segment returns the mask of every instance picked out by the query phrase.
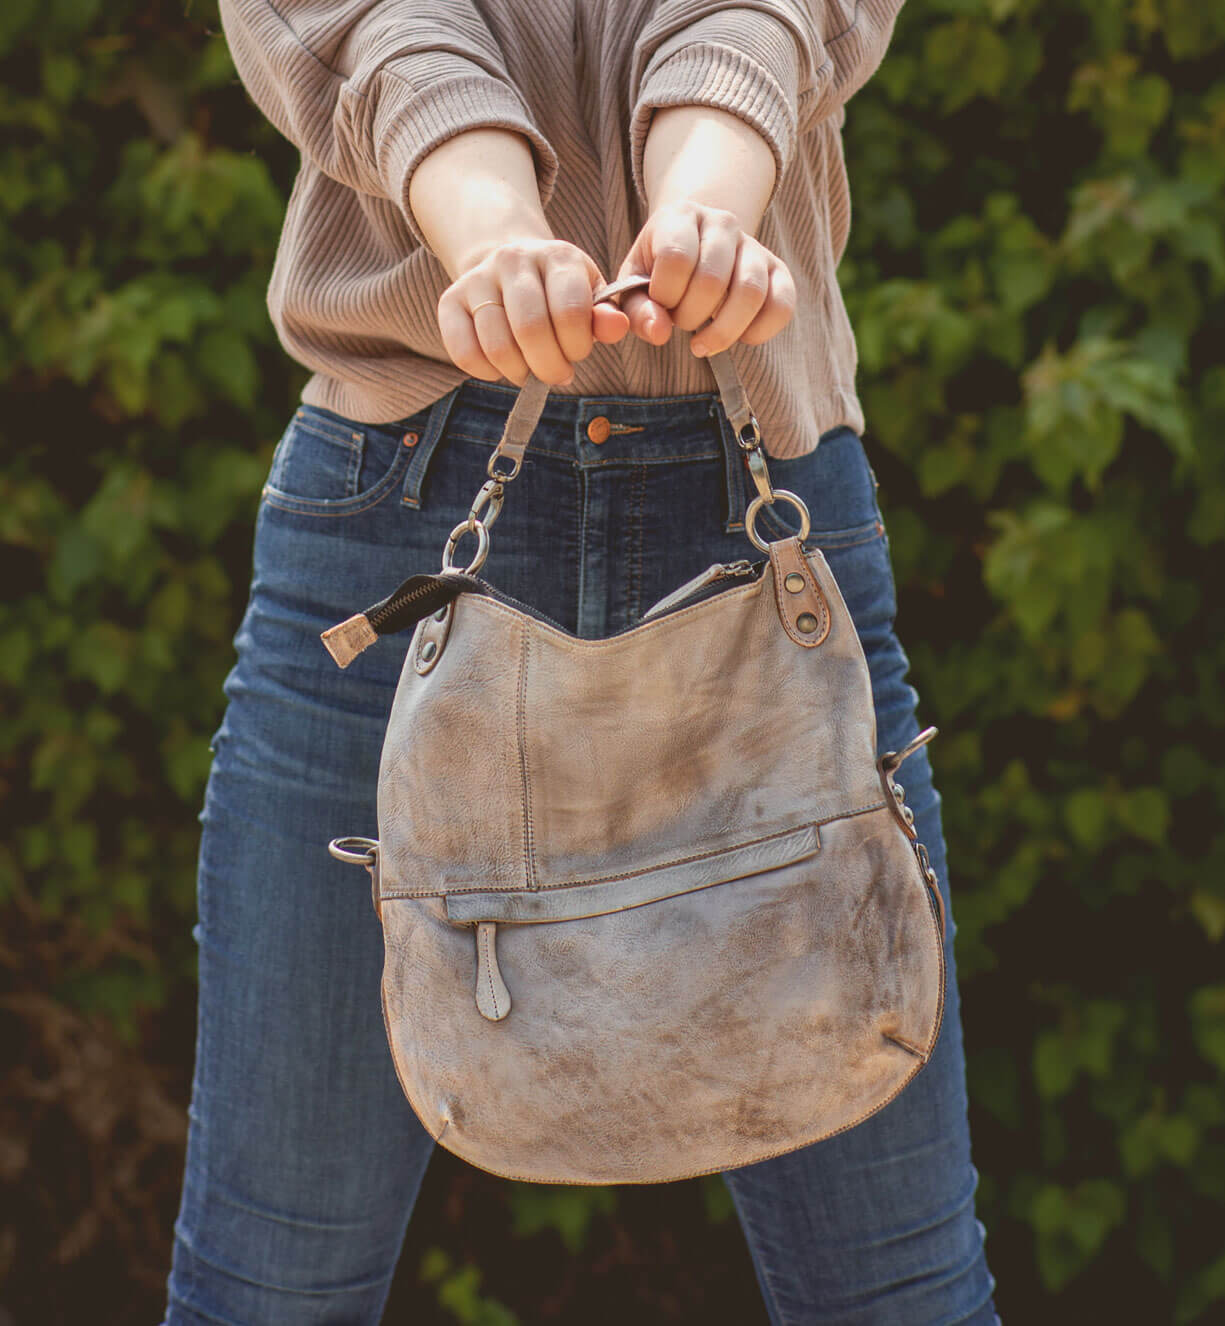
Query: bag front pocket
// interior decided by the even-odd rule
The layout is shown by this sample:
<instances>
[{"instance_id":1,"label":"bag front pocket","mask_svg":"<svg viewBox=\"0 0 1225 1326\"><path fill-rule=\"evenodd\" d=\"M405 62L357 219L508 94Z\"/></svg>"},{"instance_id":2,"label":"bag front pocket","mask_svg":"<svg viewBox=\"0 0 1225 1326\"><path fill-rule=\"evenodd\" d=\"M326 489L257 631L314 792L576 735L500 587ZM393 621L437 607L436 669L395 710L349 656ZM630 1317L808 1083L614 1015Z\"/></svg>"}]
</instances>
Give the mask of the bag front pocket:
<instances>
[{"instance_id":1,"label":"bag front pocket","mask_svg":"<svg viewBox=\"0 0 1225 1326\"><path fill-rule=\"evenodd\" d=\"M943 1002L943 959L938 927L909 842L886 806L823 824L817 837L797 835L795 859L674 893L660 879L659 898L622 895L623 882L515 893L404 897L390 880L382 904L386 959L382 987L388 1039L403 1089L429 1132L447 1149L492 1172L539 1182L591 1183L667 1181L756 1162L851 1127L885 1104L920 1070L935 1043ZM510 915L525 906L537 913L510 921L479 918Z\"/></svg>"},{"instance_id":2,"label":"bag front pocket","mask_svg":"<svg viewBox=\"0 0 1225 1326\"><path fill-rule=\"evenodd\" d=\"M598 881L535 891L458 893L446 895L445 904L448 920L475 925L477 964L475 995L478 1011L490 1021L500 1021L510 1011L511 998L498 965L496 953L497 923L542 923L589 919L660 901L805 860L820 851L820 833L816 823L725 850L698 855L688 860L630 873L616 880Z\"/></svg>"}]
</instances>

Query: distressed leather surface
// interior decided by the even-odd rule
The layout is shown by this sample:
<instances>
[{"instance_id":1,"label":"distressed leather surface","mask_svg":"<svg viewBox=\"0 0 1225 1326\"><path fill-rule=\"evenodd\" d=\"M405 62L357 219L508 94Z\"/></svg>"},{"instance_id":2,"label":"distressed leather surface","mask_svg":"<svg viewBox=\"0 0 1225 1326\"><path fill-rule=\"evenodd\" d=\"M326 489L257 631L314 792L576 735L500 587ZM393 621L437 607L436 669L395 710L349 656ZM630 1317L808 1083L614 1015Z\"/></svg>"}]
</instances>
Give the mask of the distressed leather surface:
<instances>
[{"instance_id":1,"label":"distressed leather surface","mask_svg":"<svg viewBox=\"0 0 1225 1326\"><path fill-rule=\"evenodd\" d=\"M385 900L385 1009L394 1057L403 1087L426 1128L447 1148L483 1169L532 1181L600 1184L665 1181L752 1163L850 1127L887 1102L919 1070L937 1035L943 1000L943 962L936 921L913 854L890 812L884 808L823 826L823 851L792 866L587 920L497 926L497 959L513 1007L504 1021L488 1022L473 1002L476 956L472 929L447 922L442 900Z\"/></svg>"},{"instance_id":2,"label":"distressed leather surface","mask_svg":"<svg viewBox=\"0 0 1225 1326\"><path fill-rule=\"evenodd\" d=\"M819 649L807 650L790 639L779 618L772 567L757 580L607 640L579 640L485 596L461 595L443 653L427 677L406 668L393 703L379 772L379 815L385 886L425 894L467 889L551 887L669 863L884 802L875 763L875 719L866 659L832 574L818 549L806 559L830 609L831 625Z\"/></svg>"},{"instance_id":3,"label":"distressed leather surface","mask_svg":"<svg viewBox=\"0 0 1225 1326\"><path fill-rule=\"evenodd\" d=\"M386 948L383 997L389 1041L403 1088L428 1130L458 1156L495 1173L547 1183L660 1182L750 1164L849 1128L888 1102L922 1066L937 1037L944 1001L944 957L935 913L909 837L885 797L875 761L875 722L867 663L834 577L819 550L803 555L829 613L829 631L816 649L796 644L782 623L772 565L759 579L605 641L578 640L487 597L461 596L440 658L424 677L407 662L391 712L379 775L379 887ZM817 849L789 853L759 846L771 836ZM486 978L477 992L478 923Z\"/></svg>"}]
</instances>

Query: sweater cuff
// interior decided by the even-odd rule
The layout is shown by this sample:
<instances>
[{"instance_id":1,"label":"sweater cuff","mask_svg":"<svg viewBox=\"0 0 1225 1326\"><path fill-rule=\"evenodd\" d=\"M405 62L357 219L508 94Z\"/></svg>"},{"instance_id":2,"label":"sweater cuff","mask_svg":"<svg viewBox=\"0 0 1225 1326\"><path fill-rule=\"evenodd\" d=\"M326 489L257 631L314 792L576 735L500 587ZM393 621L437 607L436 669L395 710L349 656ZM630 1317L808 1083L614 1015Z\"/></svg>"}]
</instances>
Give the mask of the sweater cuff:
<instances>
[{"instance_id":1,"label":"sweater cuff","mask_svg":"<svg viewBox=\"0 0 1225 1326\"><path fill-rule=\"evenodd\" d=\"M654 108L682 105L707 105L733 113L751 125L769 143L775 159L775 180L764 210L772 203L794 154L797 134L796 108L798 79L793 58L780 64L789 71L788 86L784 86L767 67L736 49L716 43L696 42L681 46L648 69L631 115L629 139L633 185L644 215L649 211L643 168L646 141Z\"/></svg>"},{"instance_id":2,"label":"sweater cuff","mask_svg":"<svg viewBox=\"0 0 1225 1326\"><path fill-rule=\"evenodd\" d=\"M381 97L377 122L373 127L378 172L385 185L388 197L398 206L417 244L430 248L413 215L407 199L414 170L427 155L451 137L476 127L502 128L518 132L529 140L533 153L541 205L546 207L552 196L560 167L556 152L531 119L521 98L510 86L482 72L453 77L416 88L403 79L393 78L399 95Z\"/></svg>"}]
</instances>

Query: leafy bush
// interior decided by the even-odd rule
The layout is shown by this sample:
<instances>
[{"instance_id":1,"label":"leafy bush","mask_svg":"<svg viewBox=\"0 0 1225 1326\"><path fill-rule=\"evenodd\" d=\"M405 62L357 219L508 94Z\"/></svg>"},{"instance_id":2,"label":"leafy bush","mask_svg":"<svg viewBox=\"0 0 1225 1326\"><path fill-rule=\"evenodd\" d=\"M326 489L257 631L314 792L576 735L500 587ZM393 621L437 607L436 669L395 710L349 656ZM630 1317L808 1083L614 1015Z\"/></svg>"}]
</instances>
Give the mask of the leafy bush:
<instances>
[{"instance_id":1,"label":"leafy bush","mask_svg":"<svg viewBox=\"0 0 1225 1326\"><path fill-rule=\"evenodd\" d=\"M1222 577L1203 573L1225 534L1225 202L1225 9L1188 0L930 0L905 6L891 54L849 108L846 143L856 214L842 279L860 342L861 383L899 581L900 625L927 720L943 728L933 754L950 844L983 1217L1003 1315L1072 1321L1106 1308L1138 1321L1206 1322L1224 1310L1225 1004L1225 795L1213 769L1225 719ZM49 1321L121 1283L134 1321L157 1310L178 1181L190 1060L193 895L199 807L247 580L259 484L304 375L276 346L263 299L295 157L238 86L211 2L9 0L0 13L0 296L9 314L0 347L8 403L0 525L11 590L0 618L0 679L10 690L0 734L9 829L0 845L2 1024L18 1054L5 1079L3 1181L17 1193L0 1251L7 1307ZM656 1250L690 1198L678 1192L648 1204L603 1191L539 1191L444 1168L438 1217L401 1290L427 1321L542 1320L541 1295L515 1269L584 1255L630 1275L631 1245ZM714 1186L693 1184L713 1248L734 1247L735 1225ZM476 1182L489 1213L476 1246L456 1222L456 1192ZM695 1283L681 1317L727 1305L719 1290ZM583 1278L549 1312L575 1317ZM69 1266L48 1302L47 1269Z\"/></svg>"}]
</instances>

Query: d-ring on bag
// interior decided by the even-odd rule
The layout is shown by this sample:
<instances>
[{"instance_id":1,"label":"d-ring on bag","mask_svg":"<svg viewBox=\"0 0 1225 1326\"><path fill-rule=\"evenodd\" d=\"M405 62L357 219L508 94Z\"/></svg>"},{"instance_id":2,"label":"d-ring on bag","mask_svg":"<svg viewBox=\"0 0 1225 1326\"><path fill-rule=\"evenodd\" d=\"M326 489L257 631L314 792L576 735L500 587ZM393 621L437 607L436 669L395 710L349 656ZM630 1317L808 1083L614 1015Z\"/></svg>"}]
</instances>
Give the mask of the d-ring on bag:
<instances>
[{"instance_id":1,"label":"d-ring on bag","mask_svg":"<svg viewBox=\"0 0 1225 1326\"><path fill-rule=\"evenodd\" d=\"M381 634L416 626L386 726L377 790L378 839L334 838L331 853L368 868L386 945L381 997L391 1052L405 1093L429 1133L457 1156L496 1174L545 1183L655 1183L743 1166L810 1144L861 1122L896 1096L929 1059L944 1007L943 913L934 875L893 772L935 729L876 759L876 728L867 659L823 553L803 550L809 515L800 497L770 487L757 424L726 350L708 360L759 492L746 513L747 536L766 558L714 567L660 602L636 626L598 640L578 638L478 577L494 522L546 402L547 386L531 377L518 396L469 517L453 530L439 575L414 575L382 602L322 633L341 667ZM755 531L760 506L781 498L801 515L801 535L767 544ZM469 533L478 541L471 566L454 567L455 546ZM641 276L603 286L597 301L648 282Z\"/></svg>"}]
</instances>

